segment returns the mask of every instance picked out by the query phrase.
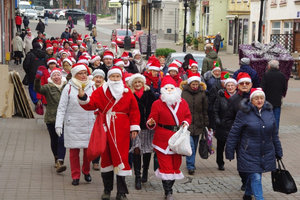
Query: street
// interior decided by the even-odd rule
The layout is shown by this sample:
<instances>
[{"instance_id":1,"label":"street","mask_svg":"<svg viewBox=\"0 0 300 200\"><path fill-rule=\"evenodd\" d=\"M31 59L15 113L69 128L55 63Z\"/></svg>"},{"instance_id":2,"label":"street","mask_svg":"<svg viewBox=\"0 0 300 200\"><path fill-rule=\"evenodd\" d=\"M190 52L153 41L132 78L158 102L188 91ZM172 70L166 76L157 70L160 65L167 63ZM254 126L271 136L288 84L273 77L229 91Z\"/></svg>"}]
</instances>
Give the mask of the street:
<instances>
[{"instance_id":1,"label":"street","mask_svg":"<svg viewBox=\"0 0 300 200\"><path fill-rule=\"evenodd\" d=\"M100 199L103 191L103 186L101 176L101 172L91 169L92 183L86 183L82 175L78 186L71 185L72 180L71 175L68 149L65 161L67 170L61 174L57 174L54 165L54 159L51 152L49 135L42 116L36 116L36 119L25 119L17 116L10 119L0 118L0 199L6 200L15 199L68 199L72 200L87 199ZM225 160L225 171L219 171L217 167L215 154L211 155L207 160L203 160L197 153L196 160L196 169L194 175L188 175L184 156L182 162L181 169L186 178L175 182L173 189L175 199L180 200L191 200L198 199L219 200L242 199L244 192L240 190L241 184L240 178L236 169L236 160L229 161ZM299 143L300 139L300 82L291 78L289 82L287 96L283 100L283 106L281 112L280 128L279 134L283 149L283 161L287 170L291 173L298 187L300 186L300 161L299 157L300 147ZM163 199L164 196L161 181L155 177L153 169L153 162L151 161L150 165L148 182L142 184L142 190L136 190L134 186L134 176L128 177L126 179L129 189L128 199L133 200L153 200ZM271 200L300 199L300 192L288 195L272 191L271 172L263 174L262 182L265 200ZM115 28L119 28L119 25L113 25L114 20L105 19L97 20L98 41L105 45L110 45L110 38L111 30ZM56 22L52 19L49 19L49 24L46 29L47 38L60 36L66 26L66 20ZM219 54L225 68L229 70L234 71L239 68L237 55L228 54L221 50ZM175 49L178 52L182 51L182 46L177 46L170 40L158 39L157 48L167 47ZM74 28L83 36L90 33L84 26L84 21L80 20ZM14 65L12 60L10 63L10 70L16 70L24 77L22 65ZM29 26L32 31L34 36L36 36L35 28L38 21L31 20ZM115 183L111 199L115 199L116 193L116 185ZM214 138L214 147L216 147L216 141ZM188 48L187 52L194 52Z\"/></svg>"}]
</instances>

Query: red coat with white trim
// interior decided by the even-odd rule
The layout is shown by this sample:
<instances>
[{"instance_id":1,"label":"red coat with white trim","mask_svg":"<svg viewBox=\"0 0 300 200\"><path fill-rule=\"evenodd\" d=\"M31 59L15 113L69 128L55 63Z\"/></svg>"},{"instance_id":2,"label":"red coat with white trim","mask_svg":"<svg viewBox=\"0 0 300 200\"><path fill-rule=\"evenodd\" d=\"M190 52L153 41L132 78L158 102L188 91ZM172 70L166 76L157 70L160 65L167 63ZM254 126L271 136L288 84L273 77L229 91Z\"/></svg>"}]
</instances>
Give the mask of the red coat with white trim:
<instances>
[{"instance_id":1,"label":"red coat with white trim","mask_svg":"<svg viewBox=\"0 0 300 200\"><path fill-rule=\"evenodd\" d=\"M177 125L175 120L177 117L178 121L178 125L182 125L183 122L185 122L189 125L191 123L192 119L188 104L187 103L183 98L181 98L181 102L177 105L176 105L174 110L172 107L168 107L166 103L161 101L161 99L156 100L153 104L151 110L148 120L152 118L154 119L156 124L152 127L147 126L151 129L155 129L155 131L153 141L153 147L158 150L165 154L173 154L173 152L169 149L168 145L168 141L169 139L175 132L172 131L158 126L158 124L173 126ZM172 108L173 112L170 110ZM175 114L175 116L172 115Z\"/></svg>"}]
</instances>

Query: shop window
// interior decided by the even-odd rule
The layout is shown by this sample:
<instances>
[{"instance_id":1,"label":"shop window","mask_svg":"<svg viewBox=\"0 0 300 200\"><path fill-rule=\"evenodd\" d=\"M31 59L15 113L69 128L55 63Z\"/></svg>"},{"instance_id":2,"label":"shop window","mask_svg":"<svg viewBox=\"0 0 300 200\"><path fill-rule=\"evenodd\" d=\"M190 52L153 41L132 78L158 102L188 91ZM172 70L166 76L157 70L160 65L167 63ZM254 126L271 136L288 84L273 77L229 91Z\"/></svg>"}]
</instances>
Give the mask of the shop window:
<instances>
[{"instance_id":1,"label":"shop window","mask_svg":"<svg viewBox=\"0 0 300 200\"><path fill-rule=\"evenodd\" d=\"M274 21L276 22L272 22L272 34L280 34L280 32L281 22L279 21Z\"/></svg>"},{"instance_id":2,"label":"shop window","mask_svg":"<svg viewBox=\"0 0 300 200\"><path fill-rule=\"evenodd\" d=\"M229 32L228 41L228 45L231 45L232 47L233 43L233 37L234 27L233 23L234 25L234 20L229 20Z\"/></svg>"},{"instance_id":3,"label":"shop window","mask_svg":"<svg viewBox=\"0 0 300 200\"><path fill-rule=\"evenodd\" d=\"M256 22L252 22L252 42L255 41L256 35Z\"/></svg>"},{"instance_id":4,"label":"shop window","mask_svg":"<svg viewBox=\"0 0 300 200\"><path fill-rule=\"evenodd\" d=\"M243 22L243 44L248 44L248 19L244 19Z\"/></svg>"},{"instance_id":5,"label":"shop window","mask_svg":"<svg viewBox=\"0 0 300 200\"><path fill-rule=\"evenodd\" d=\"M286 34L292 34L293 32L293 22L289 21L285 21L283 24L283 33Z\"/></svg>"}]
</instances>

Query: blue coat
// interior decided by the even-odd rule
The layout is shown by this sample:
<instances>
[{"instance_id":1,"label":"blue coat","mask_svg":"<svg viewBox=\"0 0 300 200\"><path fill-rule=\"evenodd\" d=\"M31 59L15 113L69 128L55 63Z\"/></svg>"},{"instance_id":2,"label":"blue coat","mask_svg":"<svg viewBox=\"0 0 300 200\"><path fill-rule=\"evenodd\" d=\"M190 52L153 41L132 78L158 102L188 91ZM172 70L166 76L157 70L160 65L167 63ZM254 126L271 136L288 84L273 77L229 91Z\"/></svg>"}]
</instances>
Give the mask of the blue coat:
<instances>
[{"instance_id":1,"label":"blue coat","mask_svg":"<svg viewBox=\"0 0 300 200\"><path fill-rule=\"evenodd\" d=\"M228 138L225 152L226 154L226 158L230 160L234 159L234 152L237 148L237 167L239 172L254 173L261 173L276 170L276 155L282 158L282 150L278 135L278 131L271 104L267 102L263 105L260 115L257 108L252 105L253 104L246 99L241 102L240 106L241 110L237 114L235 121L230 131Z\"/></svg>"},{"instance_id":2,"label":"blue coat","mask_svg":"<svg viewBox=\"0 0 300 200\"><path fill-rule=\"evenodd\" d=\"M251 78L253 85L252 87L255 88L260 87L260 81L256 71L249 66L247 65L242 65L239 70L238 70L233 74L232 78L237 79L237 76L240 72L244 72L248 73Z\"/></svg>"}]
</instances>

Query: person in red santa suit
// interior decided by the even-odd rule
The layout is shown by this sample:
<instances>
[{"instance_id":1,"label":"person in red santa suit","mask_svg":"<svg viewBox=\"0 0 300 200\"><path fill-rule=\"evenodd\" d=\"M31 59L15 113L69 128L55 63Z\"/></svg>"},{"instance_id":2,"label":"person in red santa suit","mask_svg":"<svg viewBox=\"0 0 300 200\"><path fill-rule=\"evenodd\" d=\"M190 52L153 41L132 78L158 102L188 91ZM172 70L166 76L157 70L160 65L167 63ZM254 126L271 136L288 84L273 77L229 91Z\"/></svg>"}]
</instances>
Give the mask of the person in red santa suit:
<instances>
[{"instance_id":1,"label":"person in red santa suit","mask_svg":"<svg viewBox=\"0 0 300 200\"><path fill-rule=\"evenodd\" d=\"M176 87L176 82L170 75L166 75L162 80L161 89L161 94L160 99L156 100L153 104L151 110L147 123L148 128L151 130L155 129L153 141L153 147L157 155L159 167L155 172L156 177L162 179L162 182L165 193L166 200L173 200L174 198L172 195L173 192L172 187L176 179L181 179L184 177L180 169L182 159L181 155L175 153L169 148L168 143L169 138L177 131L179 130L180 126L189 126L192 120L191 114L187 103L181 96L181 92L180 88Z\"/></svg>"},{"instance_id":2,"label":"person in red santa suit","mask_svg":"<svg viewBox=\"0 0 300 200\"><path fill-rule=\"evenodd\" d=\"M114 172L117 176L117 200L126 199L126 194L129 194L125 180L125 176L133 175L128 162L130 138L135 139L140 129L140 114L137 102L133 94L124 84L122 71L119 67L113 66L108 72L108 81L99 88L93 92L89 98L82 90L79 91L78 98L79 103L85 110L94 110L98 109L104 116L103 123L105 133L100 134L107 134L107 145L105 150L101 157L101 174L104 186L104 193L102 196L102 200L109 200L111 192L113 189L113 180Z\"/></svg>"}]
</instances>

